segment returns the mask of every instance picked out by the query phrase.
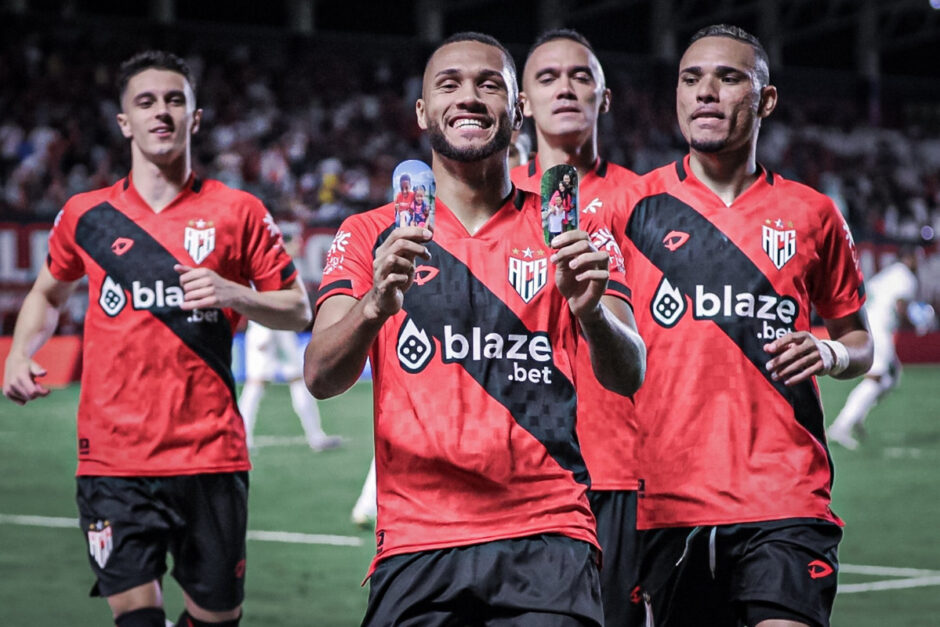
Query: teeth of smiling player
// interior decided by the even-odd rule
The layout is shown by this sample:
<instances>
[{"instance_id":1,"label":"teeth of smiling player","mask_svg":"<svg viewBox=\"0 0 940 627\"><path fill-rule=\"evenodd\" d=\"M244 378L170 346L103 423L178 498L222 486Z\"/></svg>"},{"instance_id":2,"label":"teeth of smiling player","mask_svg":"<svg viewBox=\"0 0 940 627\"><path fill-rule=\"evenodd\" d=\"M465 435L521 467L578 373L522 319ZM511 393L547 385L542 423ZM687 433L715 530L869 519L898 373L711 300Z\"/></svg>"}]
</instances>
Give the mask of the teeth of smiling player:
<instances>
[{"instance_id":1,"label":"teeth of smiling player","mask_svg":"<svg viewBox=\"0 0 940 627\"><path fill-rule=\"evenodd\" d=\"M455 122L454 127L459 129L464 127L471 126L479 128L483 128L482 122L478 120L465 119L461 119Z\"/></svg>"}]
</instances>

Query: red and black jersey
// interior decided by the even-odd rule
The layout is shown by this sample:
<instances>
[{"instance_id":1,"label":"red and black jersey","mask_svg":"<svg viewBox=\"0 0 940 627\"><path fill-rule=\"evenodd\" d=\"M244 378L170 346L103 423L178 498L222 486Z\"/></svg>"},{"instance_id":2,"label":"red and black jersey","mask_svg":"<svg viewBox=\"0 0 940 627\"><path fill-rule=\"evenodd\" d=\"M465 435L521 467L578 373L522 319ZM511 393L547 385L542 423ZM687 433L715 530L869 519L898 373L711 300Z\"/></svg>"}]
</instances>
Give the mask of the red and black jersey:
<instances>
[{"instance_id":1,"label":"red and black jersey","mask_svg":"<svg viewBox=\"0 0 940 627\"><path fill-rule=\"evenodd\" d=\"M590 473L592 490L636 490L638 478L634 456L636 433L633 400L603 387L594 375L589 353L586 348L578 351L576 363L577 413L577 431L583 455ZM599 158L594 168L580 179L578 193L582 230L588 216L602 216L590 234L596 248L609 252L612 270L624 272L623 256L608 223L607 216L625 213L628 207L626 190L640 176L625 168ZM514 168L511 173L513 181L520 188L539 194L542 173L535 158L528 163Z\"/></svg>"},{"instance_id":2,"label":"red and black jersey","mask_svg":"<svg viewBox=\"0 0 940 627\"><path fill-rule=\"evenodd\" d=\"M765 343L788 332L809 330L811 306L824 318L839 318L860 310L864 300L863 282L849 228L833 203L820 193L767 171L729 206L693 175L687 158L644 175L635 188L629 212L616 216L615 225L625 255L638 326L649 350L645 383L635 396L639 429L638 456L641 472L638 525L641 529L675 526L713 525L801 517L841 522L829 507L832 467L824 433L823 414L815 379L791 386L772 380L764 364L772 357L762 349Z\"/></svg>"},{"instance_id":3,"label":"red and black jersey","mask_svg":"<svg viewBox=\"0 0 940 627\"><path fill-rule=\"evenodd\" d=\"M78 475L133 476L176 475L247 470L249 465L242 420L236 407L231 362L232 336L240 315L231 310L210 309L193 311L179 309L184 296L174 264L208 267L224 278L265 291L285 288L297 274L282 244L281 234L261 202L247 193L228 188L218 181L194 178L165 209L156 214L138 194L129 177L108 188L73 196L61 211L50 234L48 266L56 280L73 281L87 275L89 283L89 306L84 326L83 367L77 429L79 445Z\"/></svg>"},{"instance_id":4,"label":"red and black jersey","mask_svg":"<svg viewBox=\"0 0 940 627\"><path fill-rule=\"evenodd\" d=\"M430 260L418 262L413 286L405 294L403 309L384 324L369 354L373 370L378 508L376 561L393 555L545 533L558 533L596 544L593 519L585 493L589 480L575 432L574 356L578 339L577 322L555 284L550 250L544 242L538 196L517 191L473 236L438 198ZM318 302L340 294L361 298L372 287L374 250L391 234L394 217L393 204L348 218L338 232L329 253ZM620 296L624 290L622 274L614 272L607 293Z\"/></svg>"}]
</instances>

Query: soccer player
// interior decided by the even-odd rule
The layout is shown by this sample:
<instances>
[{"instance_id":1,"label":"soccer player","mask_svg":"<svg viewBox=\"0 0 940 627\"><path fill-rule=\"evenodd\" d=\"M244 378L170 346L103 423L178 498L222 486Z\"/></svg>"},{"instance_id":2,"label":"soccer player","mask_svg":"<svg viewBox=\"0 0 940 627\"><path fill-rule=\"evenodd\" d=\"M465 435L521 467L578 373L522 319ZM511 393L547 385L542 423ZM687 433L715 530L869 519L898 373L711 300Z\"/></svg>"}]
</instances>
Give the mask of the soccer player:
<instances>
[{"instance_id":1,"label":"soccer player","mask_svg":"<svg viewBox=\"0 0 940 627\"><path fill-rule=\"evenodd\" d=\"M90 302L84 329L83 370L77 424L77 497L81 527L87 538L90 565L97 579L91 593L106 597L118 627L165 627L161 585L168 549L174 560L173 576L183 588L185 609L176 624L237 626L243 601L249 459L230 366L233 329L242 315L271 327L301 330L311 321L310 305L272 218L257 198L192 174L191 137L198 130L202 113L196 106L193 76L184 61L169 52L147 51L128 59L120 68L118 126L131 145L131 172L113 186L72 197L61 211L50 234L48 259L20 310L5 370L3 392L19 405L50 393L38 380L45 372L31 357L54 331L61 307L82 277L87 275Z\"/></svg>"},{"instance_id":2,"label":"soccer player","mask_svg":"<svg viewBox=\"0 0 940 627\"><path fill-rule=\"evenodd\" d=\"M537 155L528 164L511 170L512 180L522 189L538 192L542 172L558 164L570 164L578 170L580 208L584 216L625 210L625 188L639 177L632 171L604 160L598 156L597 124L599 116L609 110L611 99L602 68L588 40L573 29L556 29L542 34L531 47L523 72L521 96L524 114L534 119L537 141ZM606 626L640 625L643 620L643 603L630 601L636 582L636 508L637 472L634 457L636 430L632 399L608 390L594 376L588 351L578 350L576 376L578 397L577 432L591 479L588 495L597 523L598 538L603 551L603 562L600 574ZM609 228L600 228L591 234L596 247L609 253L613 270L624 272L623 258Z\"/></svg>"},{"instance_id":3,"label":"soccer player","mask_svg":"<svg viewBox=\"0 0 940 627\"><path fill-rule=\"evenodd\" d=\"M868 298L865 308L873 342L874 350L873 365L861 382L851 391L841 411L827 431L828 438L853 451L858 445L857 434L863 430L864 421L874 405L900 382L901 365L896 353L894 335L900 321L907 319L908 305L915 299L918 287L917 272L917 248L909 246L900 248L897 260L876 274L866 282Z\"/></svg>"},{"instance_id":4,"label":"soccer player","mask_svg":"<svg viewBox=\"0 0 940 627\"><path fill-rule=\"evenodd\" d=\"M690 148L687 157L643 176L631 190L630 210L618 216L615 233L621 234L636 319L650 350L646 384L635 396L638 428L640 579L650 621L657 626L736 625L768 627L827 626L837 585L837 551L842 523L829 506L833 474L815 376L857 377L871 366L871 340L861 313L864 289L850 232L839 211L827 197L766 169L755 161L760 122L774 111L778 92L769 82L768 58L759 40L736 26L716 25L697 31L680 60L676 96L678 125ZM810 310L815 306L832 339L821 342L810 333Z\"/></svg>"},{"instance_id":5,"label":"soccer player","mask_svg":"<svg viewBox=\"0 0 940 627\"><path fill-rule=\"evenodd\" d=\"M511 133L521 122L514 65L508 51L491 36L463 32L448 39L433 52L424 70L422 97L415 103L419 126L428 132L437 187L435 232L413 226L393 229L394 207L389 205L349 218L337 233L330 273L323 279L312 339L306 350L305 379L317 398L337 395L356 382L367 356L373 366L378 503L377 546L365 625L422 624L602 625L597 567L594 522L585 493L588 478L575 436L574 346L586 341L601 383L626 395L642 383L645 351L622 293L621 274L608 271L608 255L592 247L584 230L565 232L546 246L542 232L539 196L512 188L507 161Z\"/></svg>"},{"instance_id":6,"label":"soccer player","mask_svg":"<svg viewBox=\"0 0 940 627\"><path fill-rule=\"evenodd\" d=\"M297 343L297 335L294 331L274 330L249 320L245 333L246 380L238 400L238 407L245 423L246 439L249 450L255 447L253 434L259 406L264 393L266 383L272 381L279 372L288 384L293 409L300 420L309 447L316 453L342 446L342 437L335 435L327 435L322 428L319 411L316 402L309 394L303 381L302 371L303 355Z\"/></svg>"},{"instance_id":7,"label":"soccer player","mask_svg":"<svg viewBox=\"0 0 940 627\"><path fill-rule=\"evenodd\" d=\"M322 428L319 410L315 401L308 393L302 377L303 353L297 343L297 334L292 331L271 329L253 321L249 321L245 333L245 356L246 380L238 399L238 407L245 423L246 441L249 449L254 448L254 430L257 420L258 409L267 383L273 380L278 373L288 384L293 409L300 420L309 447L316 453L342 446L342 437L334 435L327 435ZM293 257L299 255L300 249L299 225L288 223L279 225L285 251Z\"/></svg>"}]
</instances>

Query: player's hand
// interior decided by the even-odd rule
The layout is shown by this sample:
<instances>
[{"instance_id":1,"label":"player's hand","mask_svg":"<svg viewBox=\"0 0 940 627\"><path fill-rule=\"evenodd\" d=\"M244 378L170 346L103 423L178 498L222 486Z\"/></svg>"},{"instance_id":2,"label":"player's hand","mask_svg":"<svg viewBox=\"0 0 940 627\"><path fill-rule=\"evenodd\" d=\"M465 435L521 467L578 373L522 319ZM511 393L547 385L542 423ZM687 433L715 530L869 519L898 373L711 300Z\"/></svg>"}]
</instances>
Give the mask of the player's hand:
<instances>
[{"instance_id":1,"label":"player's hand","mask_svg":"<svg viewBox=\"0 0 940 627\"><path fill-rule=\"evenodd\" d=\"M825 374L825 363L821 352L831 350L811 333L806 331L789 333L771 342L764 345L764 351L774 356L765 365L767 371L771 373L771 378L775 380L782 380L785 385L793 385L804 381L815 375Z\"/></svg>"},{"instance_id":2,"label":"player's hand","mask_svg":"<svg viewBox=\"0 0 940 627\"><path fill-rule=\"evenodd\" d=\"M176 264L173 269L179 273L180 285L184 293L184 301L181 305L181 309L188 311L200 309L233 307L238 297L240 285L221 277L213 270L206 268L194 268L181 264Z\"/></svg>"},{"instance_id":3,"label":"player's hand","mask_svg":"<svg viewBox=\"0 0 940 627\"><path fill-rule=\"evenodd\" d=\"M592 243L587 233L581 230L572 230L560 234L551 240L551 246L556 250L549 260L555 264L555 279L558 289L566 299L573 314L578 317L598 312L601 306L600 301L606 289L609 276L609 254L605 251L599 251Z\"/></svg>"},{"instance_id":4,"label":"player's hand","mask_svg":"<svg viewBox=\"0 0 940 627\"><path fill-rule=\"evenodd\" d=\"M394 229L387 240L376 250L373 263L373 286L366 297L365 310L366 316L375 319L390 317L400 311L403 305L404 294L414 282L415 268L415 259L419 257L426 260L432 258L425 244L432 239L432 232L425 227L406 226Z\"/></svg>"},{"instance_id":5,"label":"player's hand","mask_svg":"<svg viewBox=\"0 0 940 627\"><path fill-rule=\"evenodd\" d=\"M35 380L47 374L46 370L32 359L14 356L11 352L6 362L3 385L3 394L13 402L22 405L36 398L47 396L51 392Z\"/></svg>"}]
</instances>

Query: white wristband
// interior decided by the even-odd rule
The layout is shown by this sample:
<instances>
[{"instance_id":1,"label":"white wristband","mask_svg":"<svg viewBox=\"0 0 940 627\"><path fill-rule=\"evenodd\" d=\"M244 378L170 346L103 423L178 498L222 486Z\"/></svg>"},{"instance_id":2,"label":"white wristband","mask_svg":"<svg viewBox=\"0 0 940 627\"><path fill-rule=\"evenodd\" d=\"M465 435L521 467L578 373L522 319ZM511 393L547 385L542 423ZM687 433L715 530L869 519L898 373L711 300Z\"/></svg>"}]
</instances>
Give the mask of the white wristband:
<instances>
[{"instance_id":1,"label":"white wristband","mask_svg":"<svg viewBox=\"0 0 940 627\"><path fill-rule=\"evenodd\" d=\"M830 340L821 340L821 343L830 348L835 358L834 363L830 361L830 355L821 352L824 366L825 374L832 376L840 374L849 367L850 359L847 348L844 344L838 341Z\"/></svg>"}]
</instances>

